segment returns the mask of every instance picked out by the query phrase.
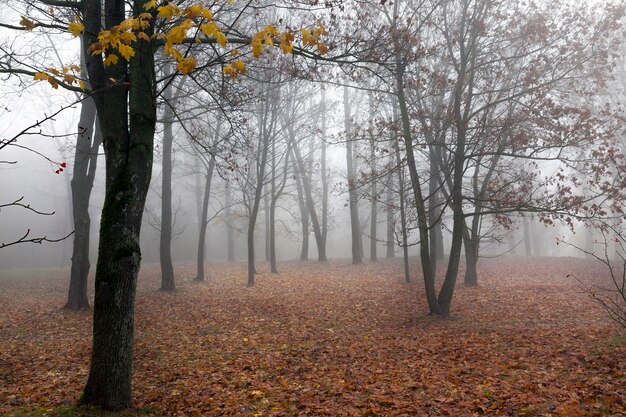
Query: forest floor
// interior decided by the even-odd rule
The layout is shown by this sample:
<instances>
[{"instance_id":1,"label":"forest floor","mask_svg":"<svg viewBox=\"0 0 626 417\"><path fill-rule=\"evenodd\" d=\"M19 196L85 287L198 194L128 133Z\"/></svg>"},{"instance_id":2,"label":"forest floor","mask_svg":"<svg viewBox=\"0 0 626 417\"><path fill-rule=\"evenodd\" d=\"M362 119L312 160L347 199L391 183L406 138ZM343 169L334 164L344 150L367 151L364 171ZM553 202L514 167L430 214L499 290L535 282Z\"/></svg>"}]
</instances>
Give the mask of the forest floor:
<instances>
[{"instance_id":1,"label":"forest floor","mask_svg":"<svg viewBox=\"0 0 626 417\"><path fill-rule=\"evenodd\" d=\"M279 264L280 274L270 274L267 263L258 263L257 286L245 288L245 263L209 263L207 283L192 283L194 272L192 264L177 265L178 291L172 294L159 292L159 270L157 265L145 265L140 275L136 309L136 333L133 387L135 410L121 415L259 416L626 416L626 337L568 273L586 281L602 279L606 272L591 261L571 258L503 258L480 261L480 287L457 286L451 319L441 320L427 315L422 281L404 284L400 259L353 266L347 261L332 261L325 264L288 262ZM67 271L0 272L0 415L17 416L83 415L73 407L87 378L89 364L91 313L71 313L60 309L66 295ZM421 276L416 265L412 266L413 276ZM84 415L101 415L83 410Z\"/></svg>"}]
</instances>

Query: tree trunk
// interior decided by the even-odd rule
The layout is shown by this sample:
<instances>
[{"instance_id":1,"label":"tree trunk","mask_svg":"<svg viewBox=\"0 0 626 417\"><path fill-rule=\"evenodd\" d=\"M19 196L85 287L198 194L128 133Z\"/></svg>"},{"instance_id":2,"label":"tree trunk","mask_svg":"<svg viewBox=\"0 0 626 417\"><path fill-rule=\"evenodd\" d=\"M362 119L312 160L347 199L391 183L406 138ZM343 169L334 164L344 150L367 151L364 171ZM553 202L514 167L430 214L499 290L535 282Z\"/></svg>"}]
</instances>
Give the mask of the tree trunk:
<instances>
[{"instance_id":1,"label":"tree trunk","mask_svg":"<svg viewBox=\"0 0 626 417\"><path fill-rule=\"evenodd\" d=\"M344 86L343 92L344 104L344 120L346 136L346 147L347 175L349 199L350 218L352 245L352 264L358 264L362 263L362 239L358 208L358 201L355 188L356 186L356 177L354 165L353 148L353 142L350 137L352 129L351 112L348 93L348 87Z\"/></svg>"},{"instance_id":2,"label":"tree trunk","mask_svg":"<svg viewBox=\"0 0 626 417\"><path fill-rule=\"evenodd\" d=\"M206 169L205 180L205 184L203 196L201 221L199 231L199 235L197 257L197 273L194 281L200 281L200 282L205 280L204 266L205 260L205 255L206 235L208 224L208 209L210 197L213 173L215 165L215 158L211 157L208 165Z\"/></svg>"},{"instance_id":3,"label":"tree trunk","mask_svg":"<svg viewBox=\"0 0 626 417\"><path fill-rule=\"evenodd\" d=\"M469 239L464 241L465 252L466 256L466 268L464 280L464 284L468 286L477 286L478 284L477 266L479 250L479 241L475 239Z\"/></svg>"},{"instance_id":4,"label":"tree trunk","mask_svg":"<svg viewBox=\"0 0 626 417\"><path fill-rule=\"evenodd\" d=\"M226 224L227 246L227 260L231 262L235 261L234 250L234 230L232 223L231 202L231 189L227 183L225 186L225 216Z\"/></svg>"},{"instance_id":5,"label":"tree trunk","mask_svg":"<svg viewBox=\"0 0 626 417\"><path fill-rule=\"evenodd\" d=\"M263 205L263 209L265 221L265 243L264 247L265 253L265 261L270 261L271 256L270 253L270 242L271 238L270 233L271 226L270 225L270 211L269 207L270 205L269 200L269 196L266 194L263 199L264 204Z\"/></svg>"},{"instance_id":6,"label":"tree trunk","mask_svg":"<svg viewBox=\"0 0 626 417\"><path fill-rule=\"evenodd\" d=\"M326 255L326 248L322 241L322 234L313 199L310 181L307 181L306 174L304 171L304 165L298 145L293 139L293 132L290 131L290 136L292 139L294 156L298 165L298 169L302 172L302 183L306 199L306 203L312 224L318 251L318 261L322 262L327 260Z\"/></svg>"},{"instance_id":7,"label":"tree trunk","mask_svg":"<svg viewBox=\"0 0 626 417\"><path fill-rule=\"evenodd\" d=\"M377 262L377 217L378 213L377 208L377 170L376 155L375 151L376 145L374 138L374 123L373 119L375 111L372 92L368 96L370 116L369 128L370 140L370 155L371 173L372 177L371 182L371 188L370 227L370 262Z\"/></svg>"},{"instance_id":8,"label":"tree trunk","mask_svg":"<svg viewBox=\"0 0 626 417\"><path fill-rule=\"evenodd\" d=\"M86 51L88 71L103 135L106 164L106 191L101 220L99 250L96 272L92 350L90 372L80 402L95 405L108 409L121 409L130 407L134 324L134 307L137 279L141 257L139 238L143 212L151 177L154 135L156 120L156 99L153 51L149 42L139 39L135 44L136 55L127 66L124 60L105 68L101 58ZM99 1L84 0L85 45L92 45L101 29L101 5ZM124 1L111 1L106 9L105 28L112 28L124 19ZM143 11L143 0L134 2L134 14ZM122 79L128 75L128 83L110 84L110 79ZM152 29L148 28L144 31L151 37Z\"/></svg>"},{"instance_id":9,"label":"tree trunk","mask_svg":"<svg viewBox=\"0 0 626 417\"><path fill-rule=\"evenodd\" d=\"M300 173L296 170L295 176L298 199L298 203L300 211L301 219L302 241L300 257L300 261L308 261L309 247L309 212L305 202L305 198L303 194L302 180Z\"/></svg>"},{"instance_id":10,"label":"tree trunk","mask_svg":"<svg viewBox=\"0 0 626 417\"><path fill-rule=\"evenodd\" d=\"M530 229L529 220L527 216L523 216L522 220L523 226L523 234L525 249L525 256L528 256L526 257L532 256L532 238Z\"/></svg>"},{"instance_id":11,"label":"tree trunk","mask_svg":"<svg viewBox=\"0 0 626 417\"><path fill-rule=\"evenodd\" d=\"M328 228L328 174L326 164L326 151L327 153L326 144L326 104L325 87L322 85L321 92L321 133L322 137L321 154L321 171L322 193L322 211L321 215L322 219L321 224L321 241L320 243L324 253L326 253L327 236Z\"/></svg>"},{"instance_id":12,"label":"tree trunk","mask_svg":"<svg viewBox=\"0 0 626 417\"><path fill-rule=\"evenodd\" d=\"M75 153L73 175L71 180L72 200L72 216L74 227L74 234L72 260L67 303L64 308L73 311L89 309L88 290L88 278L91 265L89 255L91 221L89 211L89 203L94 181L99 147L101 142L101 136L98 126L94 132L94 123L96 119L96 108L93 99L88 98L82 102Z\"/></svg>"},{"instance_id":13,"label":"tree trunk","mask_svg":"<svg viewBox=\"0 0 626 417\"><path fill-rule=\"evenodd\" d=\"M393 172L390 172L387 182L386 197L386 225L387 229L386 238L386 258L395 258L395 228L394 209L393 180ZM392 156L390 154L390 167L393 162Z\"/></svg>"},{"instance_id":14,"label":"tree trunk","mask_svg":"<svg viewBox=\"0 0 626 417\"><path fill-rule=\"evenodd\" d=\"M172 231L172 154L174 113L171 102L173 97L171 84L164 90L165 107L163 116L164 122L163 142L162 151L162 179L161 202L160 249L161 285L161 291L166 291L171 292L176 290L172 258L171 253Z\"/></svg>"},{"instance_id":15,"label":"tree trunk","mask_svg":"<svg viewBox=\"0 0 626 417\"><path fill-rule=\"evenodd\" d=\"M411 282L409 266L408 247L408 238L406 214L405 199L405 190L404 169L400 155L399 145L396 137L395 140L395 152L397 171L399 192L400 206L401 230L403 254L404 277L407 284ZM397 120L396 110L394 105L394 120Z\"/></svg>"}]
</instances>

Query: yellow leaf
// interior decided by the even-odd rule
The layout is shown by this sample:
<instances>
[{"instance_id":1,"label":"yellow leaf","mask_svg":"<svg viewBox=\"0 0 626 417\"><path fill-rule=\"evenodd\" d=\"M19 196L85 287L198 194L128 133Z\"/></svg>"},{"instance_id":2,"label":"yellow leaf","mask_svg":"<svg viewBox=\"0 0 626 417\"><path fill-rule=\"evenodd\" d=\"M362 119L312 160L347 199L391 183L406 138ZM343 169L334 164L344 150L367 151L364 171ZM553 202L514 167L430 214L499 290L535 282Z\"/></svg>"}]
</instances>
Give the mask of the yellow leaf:
<instances>
[{"instance_id":1,"label":"yellow leaf","mask_svg":"<svg viewBox=\"0 0 626 417\"><path fill-rule=\"evenodd\" d=\"M305 45L309 46L313 46L316 45L317 41L316 40L309 30L303 28L302 30L301 28L302 41Z\"/></svg>"},{"instance_id":2,"label":"yellow leaf","mask_svg":"<svg viewBox=\"0 0 626 417\"><path fill-rule=\"evenodd\" d=\"M216 24L211 22L211 23L200 24L200 30L208 37L216 37L217 35L220 31L217 25Z\"/></svg>"},{"instance_id":3,"label":"yellow leaf","mask_svg":"<svg viewBox=\"0 0 626 417\"><path fill-rule=\"evenodd\" d=\"M85 90L85 84L83 80L79 80L79 87L83 90Z\"/></svg>"},{"instance_id":4,"label":"yellow leaf","mask_svg":"<svg viewBox=\"0 0 626 417\"><path fill-rule=\"evenodd\" d=\"M165 56L170 56L176 60L178 62L182 61L183 57L181 53L175 48L174 48L172 44L168 43L166 43L164 47L164 48L163 52Z\"/></svg>"},{"instance_id":5,"label":"yellow leaf","mask_svg":"<svg viewBox=\"0 0 626 417\"><path fill-rule=\"evenodd\" d=\"M124 44L120 44L118 48L118 49L120 53L124 59L128 60L135 55L135 52L133 48L129 46Z\"/></svg>"},{"instance_id":6,"label":"yellow leaf","mask_svg":"<svg viewBox=\"0 0 626 417\"><path fill-rule=\"evenodd\" d=\"M79 20L76 16L75 20L68 25L68 29L72 34L75 37L79 36L84 30L85 28L83 24Z\"/></svg>"},{"instance_id":7,"label":"yellow leaf","mask_svg":"<svg viewBox=\"0 0 626 417\"><path fill-rule=\"evenodd\" d=\"M76 82L76 77L70 74L65 74L63 78L63 81L71 85L75 82Z\"/></svg>"},{"instance_id":8,"label":"yellow leaf","mask_svg":"<svg viewBox=\"0 0 626 417\"><path fill-rule=\"evenodd\" d=\"M49 75L43 72L37 72L34 76L34 80L39 81L44 81L48 79L49 77Z\"/></svg>"},{"instance_id":9,"label":"yellow leaf","mask_svg":"<svg viewBox=\"0 0 626 417\"><path fill-rule=\"evenodd\" d=\"M157 9L159 18L160 17L166 19L171 19L172 17L180 15L180 11L176 4L172 3L168 3L168 4L164 6L159 6Z\"/></svg>"},{"instance_id":10,"label":"yellow leaf","mask_svg":"<svg viewBox=\"0 0 626 417\"><path fill-rule=\"evenodd\" d=\"M143 32L138 32L137 37L147 42L150 42L151 40L150 38L146 33L142 31Z\"/></svg>"},{"instance_id":11,"label":"yellow leaf","mask_svg":"<svg viewBox=\"0 0 626 417\"><path fill-rule=\"evenodd\" d=\"M245 74L246 72L246 66L244 62L240 60L237 60L232 63L232 66L236 69L239 74Z\"/></svg>"},{"instance_id":12,"label":"yellow leaf","mask_svg":"<svg viewBox=\"0 0 626 417\"><path fill-rule=\"evenodd\" d=\"M131 32L124 32L120 34L120 38L122 42L128 45L129 44L132 42L137 40L135 33Z\"/></svg>"},{"instance_id":13,"label":"yellow leaf","mask_svg":"<svg viewBox=\"0 0 626 417\"><path fill-rule=\"evenodd\" d=\"M267 25L266 27L265 25L264 31L267 35L272 36L277 36L279 33L277 28L273 25Z\"/></svg>"},{"instance_id":14,"label":"yellow leaf","mask_svg":"<svg viewBox=\"0 0 626 417\"><path fill-rule=\"evenodd\" d=\"M282 52L286 54L291 53L292 53L293 49L293 42L294 38L293 34L286 32L281 35L281 39L280 48Z\"/></svg>"},{"instance_id":15,"label":"yellow leaf","mask_svg":"<svg viewBox=\"0 0 626 417\"><path fill-rule=\"evenodd\" d=\"M34 22L23 16L22 17L19 23L22 26L28 31L32 31L36 26Z\"/></svg>"},{"instance_id":16,"label":"yellow leaf","mask_svg":"<svg viewBox=\"0 0 626 417\"><path fill-rule=\"evenodd\" d=\"M156 7L156 0L151 0L147 2L143 5L144 10L150 10Z\"/></svg>"},{"instance_id":17,"label":"yellow leaf","mask_svg":"<svg viewBox=\"0 0 626 417\"><path fill-rule=\"evenodd\" d=\"M258 57L263 53L264 49L260 36L256 35L252 38L251 45L252 52L254 57Z\"/></svg>"},{"instance_id":18,"label":"yellow leaf","mask_svg":"<svg viewBox=\"0 0 626 417\"><path fill-rule=\"evenodd\" d=\"M189 7L185 9L183 13L189 18L194 18L199 16L203 14L203 7L199 5L195 5L189 6Z\"/></svg>"},{"instance_id":19,"label":"yellow leaf","mask_svg":"<svg viewBox=\"0 0 626 417\"><path fill-rule=\"evenodd\" d=\"M196 66L196 60L192 57L186 57L188 58L183 58L177 65L176 69L182 73L183 74L187 74L191 73Z\"/></svg>"},{"instance_id":20,"label":"yellow leaf","mask_svg":"<svg viewBox=\"0 0 626 417\"><path fill-rule=\"evenodd\" d=\"M47 68L47 71L52 74L57 76L60 75L60 72L56 69L52 67L48 67L50 68Z\"/></svg>"},{"instance_id":21,"label":"yellow leaf","mask_svg":"<svg viewBox=\"0 0 626 417\"><path fill-rule=\"evenodd\" d=\"M115 54L110 54L105 58L104 62L105 66L108 66L117 64L119 57Z\"/></svg>"},{"instance_id":22,"label":"yellow leaf","mask_svg":"<svg viewBox=\"0 0 626 417\"><path fill-rule=\"evenodd\" d=\"M187 31L193 26L193 20L187 19L182 23L172 28L167 32L166 37L167 42L174 44L179 44L183 42L187 35Z\"/></svg>"},{"instance_id":23,"label":"yellow leaf","mask_svg":"<svg viewBox=\"0 0 626 417\"><path fill-rule=\"evenodd\" d=\"M57 81L53 78L49 76L47 80L54 89L58 89L58 85Z\"/></svg>"},{"instance_id":24,"label":"yellow leaf","mask_svg":"<svg viewBox=\"0 0 626 417\"><path fill-rule=\"evenodd\" d=\"M217 35L216 38L217 42L221 45L219 46L226 47L228 43L228 41L225 35L220 31Z\"/></svg>"}]
</instances>

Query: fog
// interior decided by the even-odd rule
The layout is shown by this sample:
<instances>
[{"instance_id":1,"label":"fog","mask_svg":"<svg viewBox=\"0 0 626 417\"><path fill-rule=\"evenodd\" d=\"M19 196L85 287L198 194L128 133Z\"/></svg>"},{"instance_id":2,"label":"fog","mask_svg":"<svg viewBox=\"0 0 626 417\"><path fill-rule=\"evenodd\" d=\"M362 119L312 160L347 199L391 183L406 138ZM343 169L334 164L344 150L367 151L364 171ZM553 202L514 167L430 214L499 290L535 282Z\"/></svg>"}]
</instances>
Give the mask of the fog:
<instances>
[{"instance_id":1,"label":"fog","mask_svg":"<svg viewBox=\"0 0 626 417\"><path fill-rule=\"evenodd\" d=\"M0 321L0 415L101 415L102 409L140 415L277 415L459 415L624 415L624 328L626 324L626 149L625 2L480 0L255 2L0 0Z\"/></svg>"}]
</instances>

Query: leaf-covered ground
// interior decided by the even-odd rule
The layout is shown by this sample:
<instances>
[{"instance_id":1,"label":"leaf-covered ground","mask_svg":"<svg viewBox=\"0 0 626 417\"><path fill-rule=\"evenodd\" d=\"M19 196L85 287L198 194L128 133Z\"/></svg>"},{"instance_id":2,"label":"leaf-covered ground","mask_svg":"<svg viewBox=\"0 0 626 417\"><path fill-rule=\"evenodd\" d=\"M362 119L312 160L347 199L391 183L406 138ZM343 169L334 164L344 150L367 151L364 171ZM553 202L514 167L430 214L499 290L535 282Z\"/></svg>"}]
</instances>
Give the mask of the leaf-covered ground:
<instances>
[{"instance_id":1,"label":"leaf-covered ground","mask_svg":"<svg viewBox=\"0 0 626 417\"><path fill-rule=\"evenodd\" d=\"M257 286L245 289L245 263L210 263L208 283L191 283L192 265L180 265L177 269L179 291L173 294L159 293L159 269L151 264L141 272L137 301L134 388L135 405L146 415L259 416L626 416L626 342L623 334L567 275L574 272L581 279L599 280L605 273L589 261L566 258L511 259L483 260L479 288L457 287L451 320L440 320L427 316L422 283L403 284L400 260L353 266L346 261L280 264L281 274L267 274L267 265L259 262ZM90 313L70 313L59 309L64 303L67 276L63 271L19 273L4 272L0 281L0 415L54 415L77 401L88 373L91 321Z\"/></svg>"}]
</instances>

